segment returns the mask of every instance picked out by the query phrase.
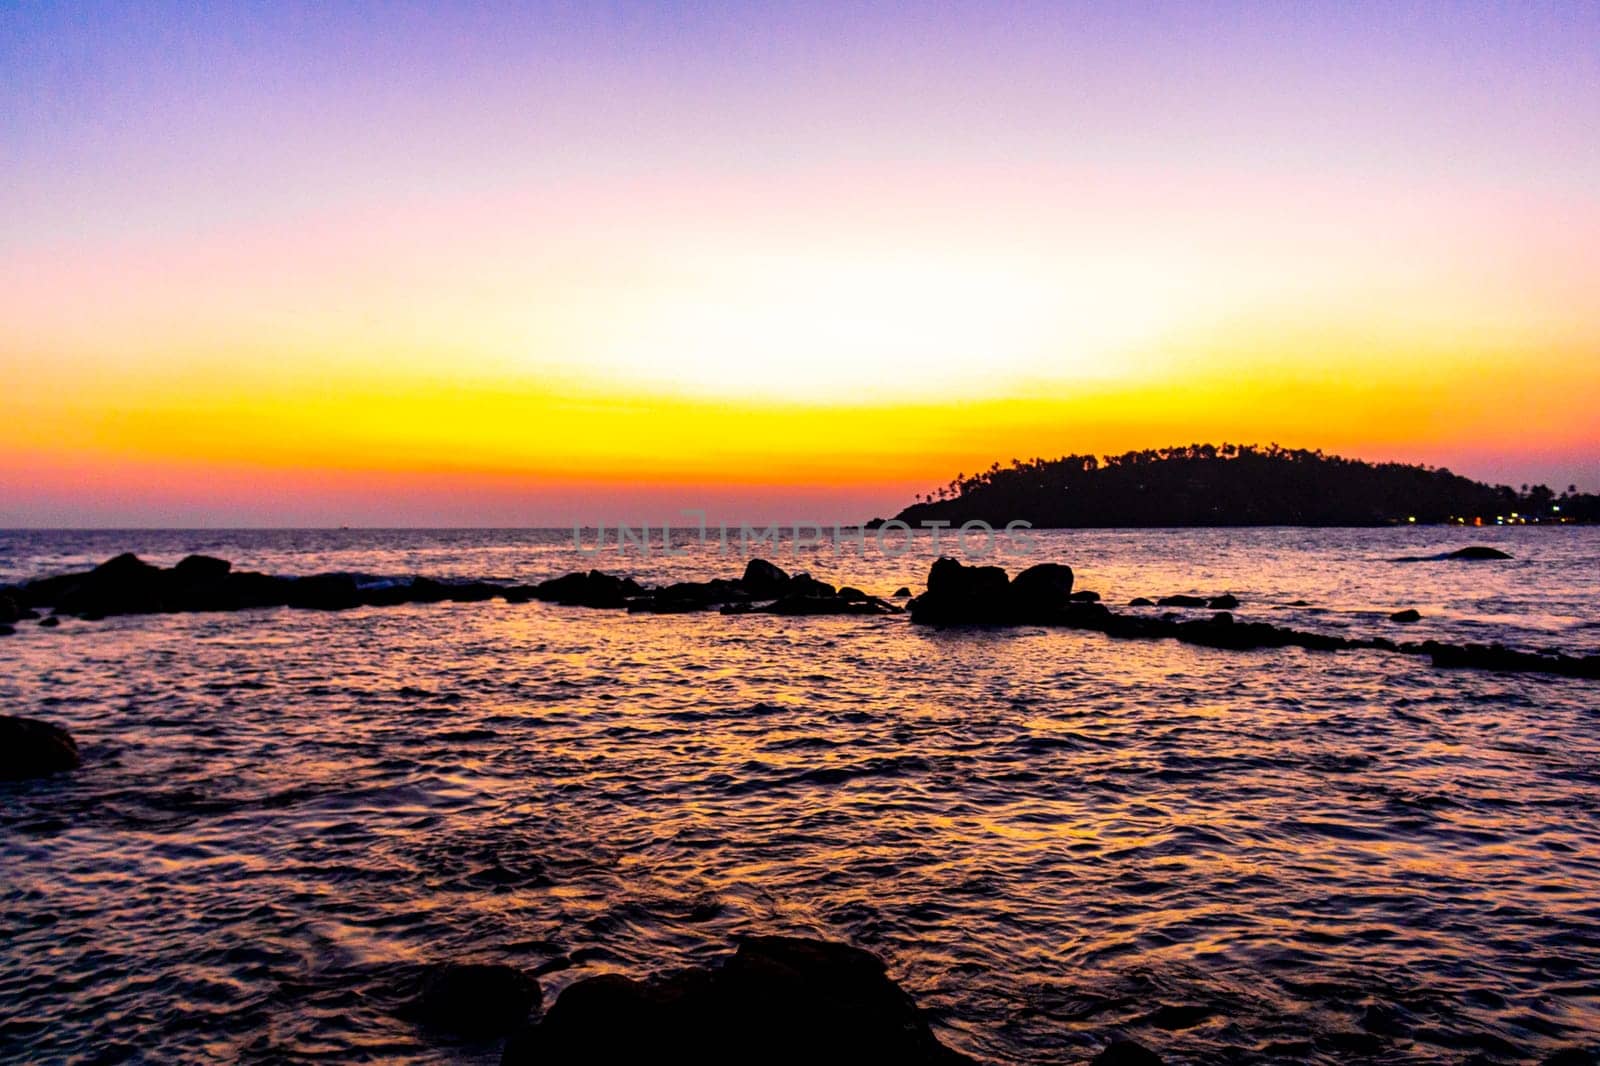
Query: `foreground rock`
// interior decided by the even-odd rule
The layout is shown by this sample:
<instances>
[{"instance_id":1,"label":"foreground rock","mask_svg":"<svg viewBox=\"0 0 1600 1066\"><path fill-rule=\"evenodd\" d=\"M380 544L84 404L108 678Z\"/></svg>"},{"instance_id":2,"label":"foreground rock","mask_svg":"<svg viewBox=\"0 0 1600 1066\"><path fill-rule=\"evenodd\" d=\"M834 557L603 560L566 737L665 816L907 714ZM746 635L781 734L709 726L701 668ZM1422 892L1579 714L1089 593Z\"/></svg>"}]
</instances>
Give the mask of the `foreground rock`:
<instances>
[{"instance_id":1,"label":"foreground rock","mask_svg":"<svg viewBox=\"0 0 1600 1066\"><path fill-rule=\"evenodd\" d=\"M779 1066L933 1066L957 1066L972 1061L941 1045L909 996L887 977L883 964L871 954L843 944L781 937L756 937L742 942L734 955L712 968L688 970L641 981L617 975L588 978L565 989L539 1022L507 1044L502 1066L571 1066L596 1063L690 1062L707 1066L746 1066L757 1063Z\"/></svg>"},{"instance_id":2,"label":"foreground rock","mask_svg":"<svg viewBox=\"0 0 1600 1066\"><path fill-rule=\"evenodd\" d=\"M998 566L968 566L944 556L933 563L928 576L926 593L910 601L911 621L923 624L1020 624L1049 621L1072 602L1073 569L1063 564L1043 563L1025 569L1013 580Z\"/></svg>"},{"instance_id":3,"label":"foreground rock","mask_svg":"<svg viewBox=\"0 0 1600 1066\"><path fill-rule=\"evenodd\" d=\"M81 764L75 741L67 731L46 722L24 717L0 716L0 780L21 780L35 778L77 768Z\"/></svg>"},{"instance_id":4,"label":"foreground rock","mask_svg":"<svg viewBox=\"0 0 1600 1066\"><path fill-rule=\"evenodd\" d=\"M529 974L508 965L479 963L453 963L433 968L425 975L411 1012L423 1024L470 1037L500 1036L518 1030L527 1023L529 1012L541 1002L542 994L537 981Z\"/></svg>"}]
</instances>

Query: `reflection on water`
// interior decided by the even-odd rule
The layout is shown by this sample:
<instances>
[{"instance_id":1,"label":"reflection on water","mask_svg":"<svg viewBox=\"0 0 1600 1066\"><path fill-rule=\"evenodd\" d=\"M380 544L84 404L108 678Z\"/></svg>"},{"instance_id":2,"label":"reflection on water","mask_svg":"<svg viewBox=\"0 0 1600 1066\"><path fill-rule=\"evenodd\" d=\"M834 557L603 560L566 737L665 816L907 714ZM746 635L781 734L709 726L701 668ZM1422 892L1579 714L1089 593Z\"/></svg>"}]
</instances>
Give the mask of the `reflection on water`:
<instances>
[{"instance_id":1,"label":"reflection on water","mask_svg":"<svg viewBox=\"0 0 1600 1066\"><path fill-rule=\"evenodd\" d=\"M847 939L882 953L954 1045L988 1062L1070 1062L1120 1030L1179 1059L1420 1062L1519 1061L1599 1037L1600 684L1430 669L1378 653L1227 652L1069 632L930 633L895 618L659 617L488 602L364 610L118 619L21 630L0 644L0 709L58 720L77 733L87 765L70 777L0 789L0 1058L131 1057L268 1061L317 1056L494 1062L498 1047L453 1044L395 1017L398 990L424 961L485 957L543 970L547 993L597 970L640 973L720 955L735 932L795 932ZM1243 616L1372 629L1396 606L1418 606L1434 629L1593 651L1600 601L1591 531L1496 531L1519 559L1503 566L1381 563L1418 545L1459 545L1458 531L1272 531L1045 534L1039 543L1112 601L1138 594L1234 590ZM134 548L163 563L203 548L276 573L333 569L537 578L569 567L570 534L313 534L5 536L11 576ZM814 571L882 592L917 580L927 558L827 558ZM652 579L737 571L739 560L694 558L606 565Z\"/></svg>"}]
</instances>

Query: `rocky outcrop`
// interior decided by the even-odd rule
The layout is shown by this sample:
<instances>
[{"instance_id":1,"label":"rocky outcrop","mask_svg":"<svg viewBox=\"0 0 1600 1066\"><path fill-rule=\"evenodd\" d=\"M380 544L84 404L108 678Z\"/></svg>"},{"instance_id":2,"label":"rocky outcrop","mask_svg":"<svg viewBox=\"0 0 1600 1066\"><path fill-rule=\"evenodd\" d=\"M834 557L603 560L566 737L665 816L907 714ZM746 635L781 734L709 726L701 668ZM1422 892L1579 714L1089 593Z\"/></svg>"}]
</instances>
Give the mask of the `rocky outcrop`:
<instances>
[{"instance_id":1,"label":"rocky outcrop","mask_svg":"<svg viewBox=\"0 0 1600 1066\"><path fill-rule=\"evenodd\" d=\"M1388 616L1390 621L1398 623L1414 623L1420 621L1421 616L1420 612L1414 609L1404 609L1394 612Z\"/></svg>"},{"instance_id":2,"label":"rocky outcrop","mask_svg":"<svg viewBox=\"0 0 1600 1066\"><path fill-rule=\"evenodd\" d=\"M910 602L912 621L924 624L1022 624L1048 621L1071 602L1073 571L1065 564L1043 563L1025 569L1012 581L1000 566L968 566L945 556L931 564L925 593Z\"/></svg>"},{"instance_id":3,"label":"rocky outcrop","mask_svg":"<svg viewBox=\"0 0 1600 1066\"><path fill-rule=\"evenodd\" d=\"M419 992L411 1006L411 1015L428 1026L471 1037L501 1036L526 1026L530 1012L542 999L540 986L531 975L508 965L483 963L451 963L432 968L424 974Z\"/></svg>"},{"instance_id":4,"label":"rocky outcrop","mask_svg":"<svg viewBox=\"0 0 1600 1066\"><path fill-rule=\"evenodd\" d=\"M707 1066L747 1066L753 1062L783 1066L959 1066L971 1061L940 1044L910 997L888 978L880 959L845 944L781 937L757 937L744 940L733 955L714 967L688 970L640 981L615 974L584 979L566 988L538 1023L508 1043L502 1066L572 1066L598 1063L691 1062Z\"/></svg>"},{"instance_id":5,"label":"rocky outcrop","mask_svg":"<svg viewBox=\"0 0 1600 1066\"><path fill-rule=\"evenodd\" d=\"M1477 545L1462 548L1448 553L1444 558L1452 560L1475 561L1508 560L1513 558L1510 554L1488 546Z\"/></svg>"},{"instance_id":6,"label":"rocky outcrop","mask_svg":"<svg viewBox=\"0 0 1600 1066\"><path fill-rule=\"evenodd\" d=\"M77 768L80 760L76 742L66 730L46 722L24 717L0 716L0 780L21 780L35 778Z\"/></svg>"},{"instance_id":7,"label":"rocky outcrop","mask_svg":"<svg viewBox=\"0 0 1600 1066\"><path fill-rule=\"evenodd\" d=\"M1200 608L1207 607L1209 602L1205 597L1183 594L1163 596L1156 601L1156 605L1163 607Z\"/></svg>"}]
</instances>

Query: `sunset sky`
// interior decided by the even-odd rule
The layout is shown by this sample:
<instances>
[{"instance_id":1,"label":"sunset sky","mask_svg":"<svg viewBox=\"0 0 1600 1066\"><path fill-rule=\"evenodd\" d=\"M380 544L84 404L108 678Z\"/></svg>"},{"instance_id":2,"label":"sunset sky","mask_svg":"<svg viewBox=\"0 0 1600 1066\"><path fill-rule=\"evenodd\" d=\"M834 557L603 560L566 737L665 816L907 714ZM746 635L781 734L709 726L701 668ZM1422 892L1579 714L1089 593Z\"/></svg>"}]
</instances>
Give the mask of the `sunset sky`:
<instances>
[{"instance_id":1,"label":"sunset sky","mask_svg":"<svg viewBox=\"0 0 1600 1066\"><path fill-rule=\"evenodd\" d=\"M446 12L402 5L16 5L0 19L0 525L534 525L669 518L686 506L729 520L865 519L991 460L1230 439L1440 464L1477 478L1600 489L1600 4L1555 4L563 5Z\"/></svg>"}]
</instances>

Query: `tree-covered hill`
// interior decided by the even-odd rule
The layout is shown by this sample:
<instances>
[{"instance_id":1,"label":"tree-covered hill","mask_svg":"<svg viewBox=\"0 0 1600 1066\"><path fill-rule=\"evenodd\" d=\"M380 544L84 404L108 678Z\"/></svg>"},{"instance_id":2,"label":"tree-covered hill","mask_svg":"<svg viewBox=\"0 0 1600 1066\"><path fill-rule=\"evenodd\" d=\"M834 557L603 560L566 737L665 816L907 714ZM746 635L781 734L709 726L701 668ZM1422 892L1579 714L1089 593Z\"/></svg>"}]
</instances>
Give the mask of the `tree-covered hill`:
<instances>
[{"instance_id":1,"label":"tree-covered hill","mask_svg":"<svg viewBox=\"0 0 1600 1066\"><path fill-rule=\"evenodd\" d=\"M1108 456L1071 455L1051 460L1013 461L974 475L961 475L895 516L906 523L986 521L997 528L1019 519L1039 528L1291 525L1327 526L1405 523L1596 520L1600 515L1600 496L1578 494L1574 486L1559 495L1545 486L1492 486L1438 468L1400 463L1376 463L1274 446L1196 444Z\"/></svg>"}]
</instances>

